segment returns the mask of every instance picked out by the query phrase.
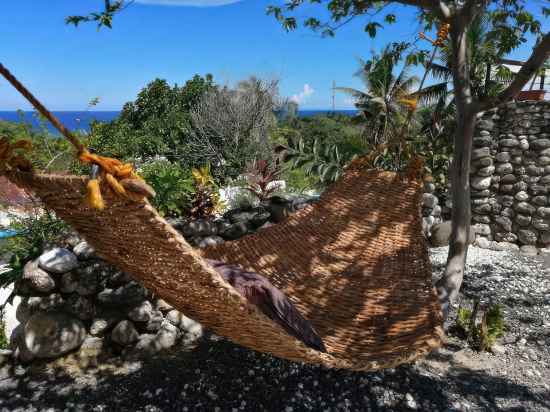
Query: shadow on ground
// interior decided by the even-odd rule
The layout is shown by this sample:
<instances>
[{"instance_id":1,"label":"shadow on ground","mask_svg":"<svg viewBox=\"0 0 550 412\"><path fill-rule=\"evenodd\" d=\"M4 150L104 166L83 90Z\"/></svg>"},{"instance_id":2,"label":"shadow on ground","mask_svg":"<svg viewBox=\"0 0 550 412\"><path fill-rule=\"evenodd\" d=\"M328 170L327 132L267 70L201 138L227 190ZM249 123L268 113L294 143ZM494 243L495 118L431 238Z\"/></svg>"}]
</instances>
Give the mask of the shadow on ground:
<instances>
[{"instance_id":1,"label":"shadow on ground","mask_svg":"<svg viewBox=\"0 0 550 412\"><path fill-rule=\"evenodd\" d=\"M43 366L35 371L18 371L18 375L0 381L0 411L41 410L96 411L289 411L346 411L407 410L452 411L474 410L493 411L550 411L550 392L539 392L487 371L468 368L454 362L456 351L460 348L450 346L431 355L429 360L381 372L361 373L331 370L288 362L241 348L223 340L201 342L196 348L142 361L113 366L109 371L91 367L69 374L63 369Z\"/></svg>"}]
</instances>

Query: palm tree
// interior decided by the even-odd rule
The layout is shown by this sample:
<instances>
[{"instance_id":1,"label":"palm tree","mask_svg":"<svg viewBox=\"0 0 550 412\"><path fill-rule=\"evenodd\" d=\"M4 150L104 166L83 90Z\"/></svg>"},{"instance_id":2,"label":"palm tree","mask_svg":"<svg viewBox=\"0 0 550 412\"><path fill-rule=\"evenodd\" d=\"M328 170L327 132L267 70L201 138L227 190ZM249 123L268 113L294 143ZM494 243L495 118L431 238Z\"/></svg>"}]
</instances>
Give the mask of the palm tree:
<instances>
[{"instance_id":1,"label":"palm tree","mask_svg":"<svg viewBox=\"0 0 550 412\"><path fill-rule=\"evenodd\" d=\"M399 72L395 74L401 60L402 53L409 46L404 43L395 43L385 47L380 54L374 54L368 61L360 60L360 69L354 74L361 79L365 86L365 91L344 87L336 89L352 95L356 101L355 105L371 125L372 134L370 143L377 145L388 141L396 132L404 121L408 112L411 108L411 101L413 97L415 87L420 80L415 76L410 76L411 65L405 62Z\"/></svg>"}]
</instances>

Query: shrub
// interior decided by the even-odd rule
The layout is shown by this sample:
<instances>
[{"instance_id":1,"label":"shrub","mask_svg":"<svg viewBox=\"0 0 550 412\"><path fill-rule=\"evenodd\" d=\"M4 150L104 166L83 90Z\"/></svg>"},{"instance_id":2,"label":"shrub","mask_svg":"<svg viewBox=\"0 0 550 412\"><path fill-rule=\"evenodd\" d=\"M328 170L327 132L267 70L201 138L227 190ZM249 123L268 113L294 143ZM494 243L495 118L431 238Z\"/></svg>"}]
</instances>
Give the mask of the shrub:
<instances>
[{"instance_id":1,"label":"shrub","mask_svg":"<svg viewBox=\"0 0 550 412\"><path fill-rule=\"evenodd\" d=\"M193 184L193 180L190 172L183 170L179 164L164 160L151 162L142 168L141 173L147 182L152 186L156 193L156 195L152 200L153 205L155 206L161 215L170 217L181 216L190 211L195 190Z\"/></svg>"},{"instance_id":2,"label":"shrub","mask_svg":"<svg viewBox=\"0 0 550 412\"><path fill-rule=\"evenodd\" d=\"M479 309L479 301L475 301L472 310L466 308L460 307L458 311L456 322L456 328L463 337L468 340L471 347L480 351L489 351L495 343L498 338L504 336L505 324L503 314L500 305L496 304L490 306L482 313L480 322L477 321Z\"/></svg>"},{"instance_id":3,"label":"shrub","mask_svg":"<svg viewBox=\"0 0 550 412\"><path fill-rule=\"evenodd\" d=\"M196 168L192 170L192 174L195 188L195 194L192 203L191 216L196 219L214 216L214 214L223 210L224 205L220 198L219 189L210 172L210 166L207 165L200 168Z\"/></svg>"},{"instance_id":4,"label":"shrub","mask_svg":"<svg viewBox=\"0 0 550 412\"><path fill-rule=\"evenodd\" d=\"M251 193L260 201L266 200L279 190L279 185L275 183L276 179L280 176L281 171L278 165L271 163L266 160L256 160L249 168L245 176L247 183L246 190Z\"/></svg>"}]
</instances>

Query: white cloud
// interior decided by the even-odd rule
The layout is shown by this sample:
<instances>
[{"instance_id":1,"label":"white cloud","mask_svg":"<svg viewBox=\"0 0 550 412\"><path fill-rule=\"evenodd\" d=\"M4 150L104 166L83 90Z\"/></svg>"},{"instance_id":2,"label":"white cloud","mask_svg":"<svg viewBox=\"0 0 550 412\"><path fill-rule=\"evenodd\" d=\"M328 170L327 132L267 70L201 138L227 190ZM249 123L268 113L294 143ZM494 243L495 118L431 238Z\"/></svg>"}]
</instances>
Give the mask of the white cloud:
<instances>
[{"instance_id":1,"label":"white cloud","mask_svg":"<svg viewBox=\"0 0 550 412\"><path fill-rule=\"evenodd\" d=\"M152 5L175 6L182 6L205 7L212 7L226 5L236 3L243 0L135 0L136 3L147 4Z\"/></svg>"},{"instance_id":2,"label":"white cloud","mask_svg":"<svg viewBox=\"0 0 550 412\"><path fill-rule=\"evenodd\" d=\"M303 86L303 90L299 93L294 95L289 99L292 101L298 104L302 104L308 97L312 95L315 91L308 83Z\"/></svg>"}]
</instances>

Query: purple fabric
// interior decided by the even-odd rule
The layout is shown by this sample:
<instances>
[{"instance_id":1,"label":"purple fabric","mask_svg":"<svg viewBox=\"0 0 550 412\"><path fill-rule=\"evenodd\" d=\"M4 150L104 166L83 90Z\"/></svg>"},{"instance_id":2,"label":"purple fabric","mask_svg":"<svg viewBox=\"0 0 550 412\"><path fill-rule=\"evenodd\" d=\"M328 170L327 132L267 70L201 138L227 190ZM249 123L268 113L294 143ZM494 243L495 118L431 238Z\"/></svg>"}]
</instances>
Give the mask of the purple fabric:
<instances>
[{"instance_id":1,"label":"purple fabric","mask_svg":"<svg viewBox=\"0 0 550 412\"><path fill-rule=\"evenodd\" d=\"M303 317L285 294L278 289L265 278L257 273L245 271L236 266L213 260L207 260L224 279L252 304L256 305L263 313L282 327L291 335L303 342L307 346L322 352L327 352L322 340L315 331L310 322Z\"/></svg>"}]
</instances>

